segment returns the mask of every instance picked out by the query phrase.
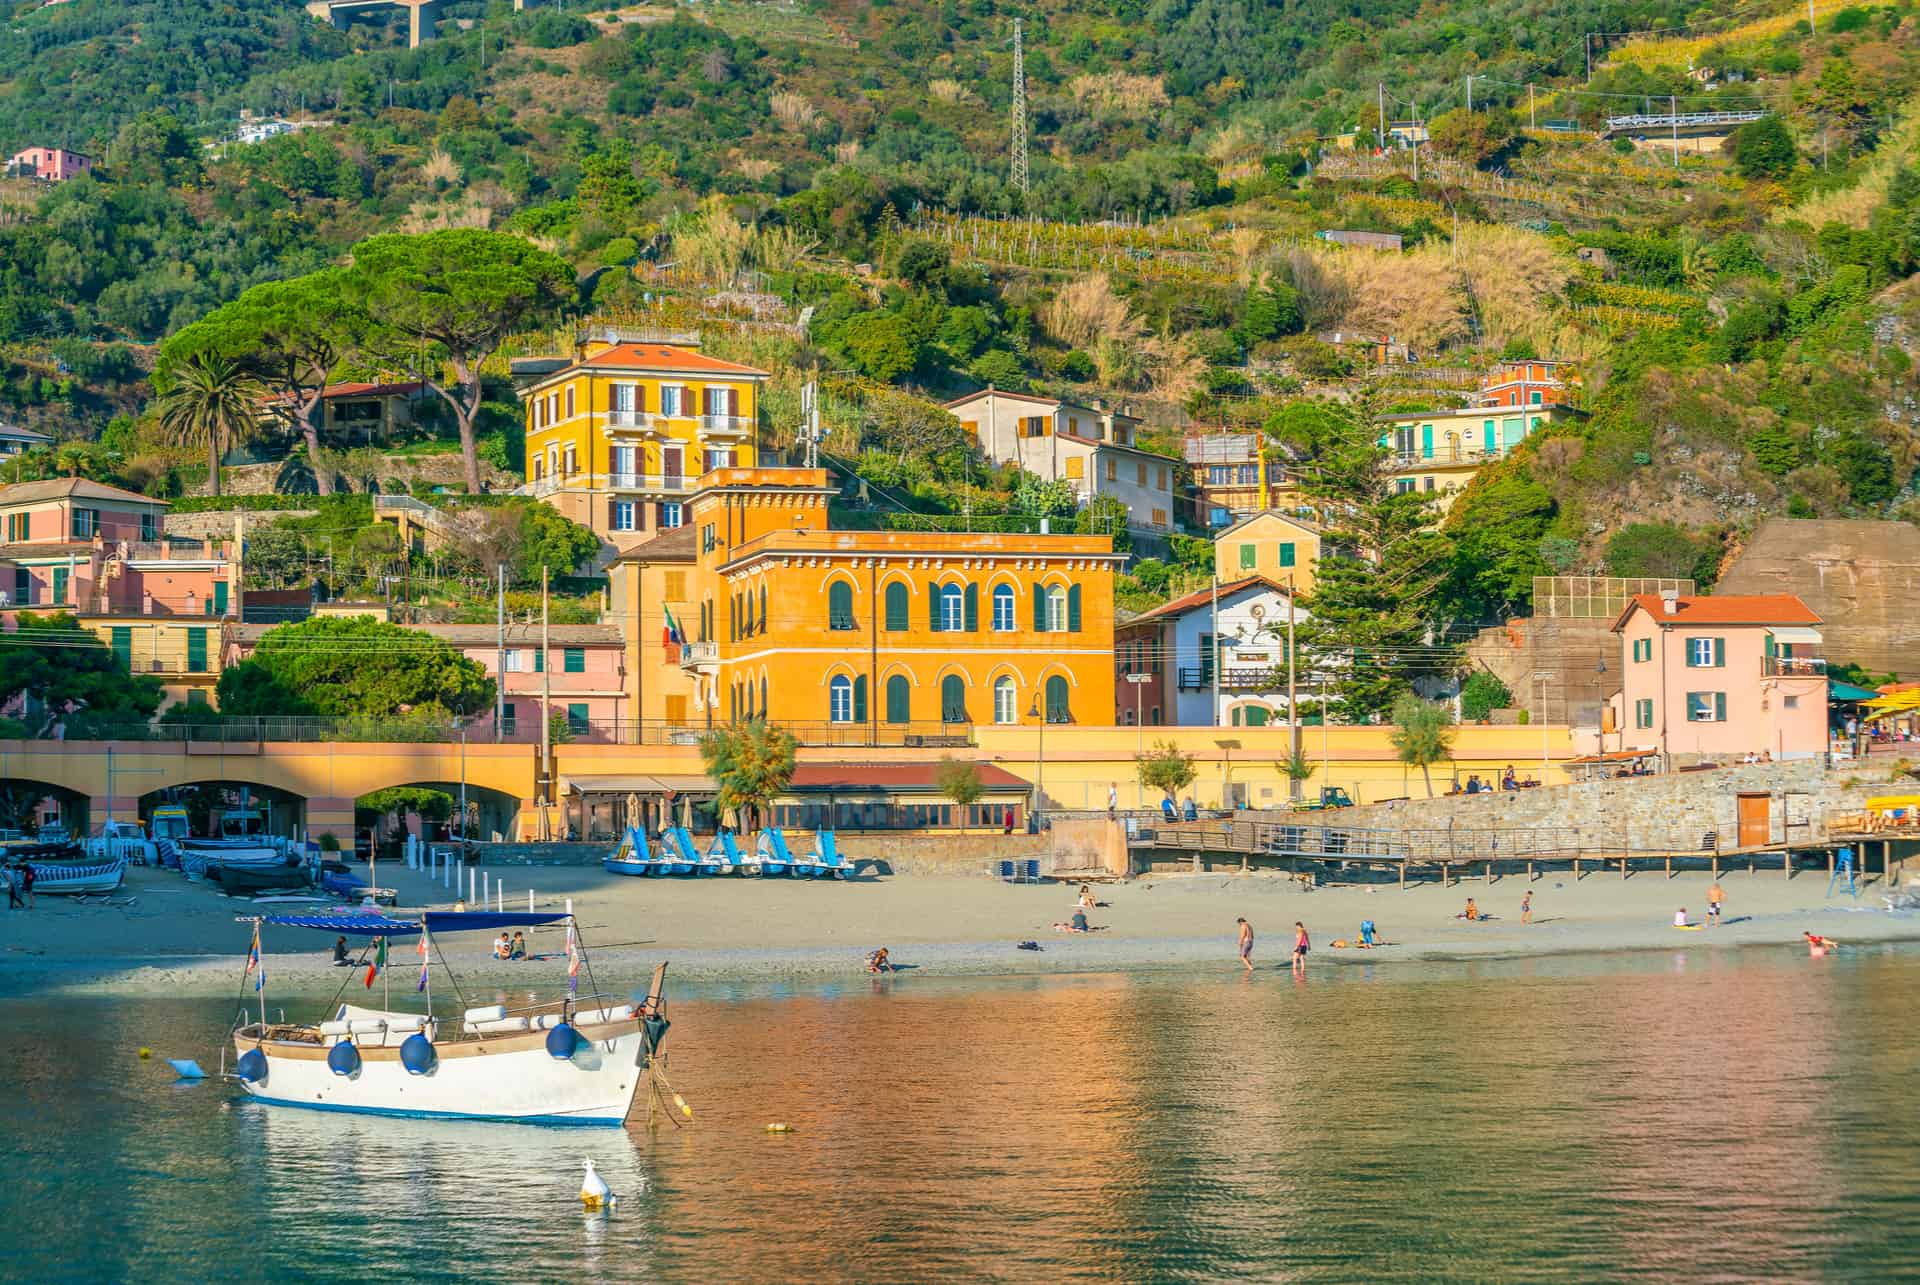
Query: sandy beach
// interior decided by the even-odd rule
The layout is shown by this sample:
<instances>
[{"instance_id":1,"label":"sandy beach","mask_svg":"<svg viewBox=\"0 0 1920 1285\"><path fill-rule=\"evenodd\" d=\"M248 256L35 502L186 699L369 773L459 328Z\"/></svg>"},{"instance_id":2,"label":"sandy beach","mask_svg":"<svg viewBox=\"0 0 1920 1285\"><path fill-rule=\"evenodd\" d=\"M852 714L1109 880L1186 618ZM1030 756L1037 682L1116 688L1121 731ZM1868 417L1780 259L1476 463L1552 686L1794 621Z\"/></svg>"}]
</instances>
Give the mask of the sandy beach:
<instances>
[{"instance_id":1,"label":"sandy beach","mask_svg":"<svg viewBox=\"0 0 1920 1285\"><path fill-rule=\"evenodd\" d=\"M1101 906L1088 916L1101 931L1075 936L1051 928L1071 915L1077 887L1054 884L1009 886L978 876L908 875L841 882L746 878L630 879L589 868L504 868L507 907L525 910L529 887L540 910L576 906L598 983L606 989L636 987L662 958L680 979L726 983L787 979L817 981L863 976L866 952L887 945L905 977L1090 972L1200 966L1235 967L1235 919L1244 915L1258 934L1254 959L1263 968L1285 968L1295 919L1306 923L1314 944L1312 967L1632 949L1703 950L1768 943L1797 944L1807 929L1848 942L1920 939L1920 914L1886 912L1877 881L1852 899L1841 887L1829 900L1825 874L1804 871L1788 882L1779 871L1723 874L1727 923L1705 932L1681 932L1672 926L1677 908L1703 919L1710 880L1706 874L1588 874L1576 883L1567 872L1440 886L1304 888L1281 876L1224 874L1160 876L1095 887ZM262 913L311 913L325 906L258 907L188 882L178 872L137 868L111 906L41 896L37 910L8 912L0 964L13 989L214 995L237 993L249 928L237 918ZM330 935L279 927L266 937L272 987L284 993L331 991L343 976L330 962ZM468 986L549 985L563 973L558 960L506 963L490 960L487 935L441 938L439 947ZM447 907L447 893L418 873L382 866L379 881L400 891L402 907ZM1335 948L1370 917L1388 946L1369 951ZM537 930L528 936L535 953L563 950L558 930ZM394 985L413 975L410 943L395 951ZM1471 924L1456 918L1470 895L1493 919ZM1534 923L1519 923L1520 897L1533 889ZM1040 952L1015 949L1021 940L1038 941Z\"/></svg>"}]
</instances>

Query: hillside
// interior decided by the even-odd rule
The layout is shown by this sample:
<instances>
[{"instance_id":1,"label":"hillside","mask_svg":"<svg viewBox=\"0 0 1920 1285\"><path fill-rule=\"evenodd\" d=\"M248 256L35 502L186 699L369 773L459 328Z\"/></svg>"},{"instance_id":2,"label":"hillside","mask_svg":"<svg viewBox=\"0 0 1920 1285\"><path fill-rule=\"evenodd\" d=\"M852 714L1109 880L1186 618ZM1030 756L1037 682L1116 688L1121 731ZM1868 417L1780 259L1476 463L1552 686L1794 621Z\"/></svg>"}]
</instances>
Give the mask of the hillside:
<instances>
[{"instance_id":1,"label":"hillside","mask_svg":"<svg viewBox=\"0 0 1920 1285\"><path fill-rule=\"evenodd\" d=\"M1591 569L1710 578L1764 516L1912 518L1917 180L1916 21L1902 6L1820 7L1810 33L1800 10L1728 5L1723 18L1660 4L1344 6L1205 0L995 9L983 4L711 4L582 13L449 3L438 38L410 51L392 21L332 31L284 3L18 5L0 40L0 149L63 141L100 159L98 174L55 185L0 183L0 358L5 416L72 440L63 464L166 490L202 486L206 467L143 414L153 344L256 283L315 271L377 232L484 226L526 237L576 266L579 315L704 333L710 347L774 369L769 430L776 445L791 431L803 378L824 375L831 449L896 502L930 513L1047 513L1060 499L980 464L933 402L990 382L1131 404L1170 455L1185 427L1247 425L1268 431L1273 454L1310 479L1327 440L1297 408L1454 405L1474 373L1501 355L1532 353L1576 362L1587 416L1485 471L1449 516L1447 574L1426 610L1457 626L1524 609L1533 574ZM1723 150L1595 138L1605 116L1671 105L1682 112L1765 111ZM1012 17L1022 17L1030 129L1030 192L1007 182ZM1200 542L1179 542L1128 591L1136 605L1177 590L1206 564ZM517 465L516 408L496 377L482 427L495 465ZM1315 334L1390 333L1420 360L1373 368ZM241 110L285 114L312 127L250 146L226 141ZM1381 105L1432 132L1421 153L1370 148ZM1319 238L1329 228L1400 234L1399 254L1343 249ZM452 450L447 425L428 418L407 449ZM549 351L565 327L520 336L507 351ZM1590 42L1591 30L1652 34Z\"/></svg>"}]
</instances>

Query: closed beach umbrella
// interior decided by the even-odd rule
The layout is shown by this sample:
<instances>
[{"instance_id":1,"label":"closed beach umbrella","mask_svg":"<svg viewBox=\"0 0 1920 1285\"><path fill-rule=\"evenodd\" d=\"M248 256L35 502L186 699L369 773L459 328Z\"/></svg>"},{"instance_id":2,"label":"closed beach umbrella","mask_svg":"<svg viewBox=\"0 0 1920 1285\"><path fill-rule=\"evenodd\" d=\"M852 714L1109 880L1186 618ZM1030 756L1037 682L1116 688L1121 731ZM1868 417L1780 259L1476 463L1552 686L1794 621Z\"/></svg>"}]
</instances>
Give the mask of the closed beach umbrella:
<instances>
[{"instance_id":1,"label":"closed beach umbrella","mask_svg":"<svg viewBox=\"0 0 1920 1285\"><path fill-rule=\"evenodd\" d=\"M629 828L641 826L642 822L641 804L637 792L629 792L626 803L626 824Z\"/></svg>"}]
</instances>

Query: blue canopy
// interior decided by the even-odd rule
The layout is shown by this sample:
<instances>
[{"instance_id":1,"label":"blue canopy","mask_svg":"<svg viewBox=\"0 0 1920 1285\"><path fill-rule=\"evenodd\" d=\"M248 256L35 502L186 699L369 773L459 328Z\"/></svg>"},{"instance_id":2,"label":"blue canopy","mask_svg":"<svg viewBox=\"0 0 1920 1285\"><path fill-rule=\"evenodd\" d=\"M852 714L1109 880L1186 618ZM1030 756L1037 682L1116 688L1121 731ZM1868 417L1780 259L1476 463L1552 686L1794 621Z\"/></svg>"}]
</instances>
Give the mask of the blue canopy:
<instances>
[{"instance_id":1,"label":"blue canopy","mask_svg":"<svg viewBox=\"0 0 1920 1285\"><path fill-rule=\"evenodd\" d=\"M427 911L424 916L426 927L436 934L450 932L538 926L567 920L570 916L565 912L550 913L477 911L469 912Z\"/></svg>"},{"instance_id":2,"label":"blue canopy","mask_svg":"<svg viewBox=\"0 0 1920 1285\"><path fill-rule=\"evenodd\" d=\"M303 927L342 934L373 937L418 935L421 925L414 921L390 919L380 915L352 914L348 915L286 915L265 917L262 922L270 925Z\"/></svg>"}]
</instances>

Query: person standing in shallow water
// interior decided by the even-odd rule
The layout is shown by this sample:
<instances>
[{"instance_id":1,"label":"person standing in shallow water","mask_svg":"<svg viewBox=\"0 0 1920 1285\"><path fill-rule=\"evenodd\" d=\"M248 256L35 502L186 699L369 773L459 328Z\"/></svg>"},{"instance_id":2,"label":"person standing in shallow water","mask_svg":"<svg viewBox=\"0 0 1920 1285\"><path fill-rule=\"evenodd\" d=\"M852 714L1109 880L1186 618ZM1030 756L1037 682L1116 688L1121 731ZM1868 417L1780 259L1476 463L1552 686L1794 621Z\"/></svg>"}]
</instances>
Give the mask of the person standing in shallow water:
<instances>
[{"instance_id":1,"label":"person standing in shallow water","mask_svg":"<svg viewBox=\"0 0 1920 1285\"><path fill-rule=\"evenodd\" d=\"M1239 957L1247 972L1251 973L1255 969L1250 960L1254 944L1254 933L1246 919L1240 917L1237 921L1238 927L1238 937Z\"/></svg>"},{"instance_id":2,"label":"person standing in shallow water","mask_svg":"<svg viewBox=\"0 0 1920 1285\"><path fill-rule=\"evenodd\" d=\"M1296 939L1292 954L1292 965L1295 972L1300 973L1304 971L1306 959L1310 949L1310 943L1307 931L1302 922L1296 920Z\"/></svg>"},{"instance_id":3,"label":"person standing in shallow water","mask_svg":"<svg viewBox=\"0 0 1920 1285\"><path fill-rule=\"evenodd\" d=\"M1520 921L1523 925L1532 923L1532 899L1531 889L1524 893L1520 908Z\"/></svg>"}]
</instances>

